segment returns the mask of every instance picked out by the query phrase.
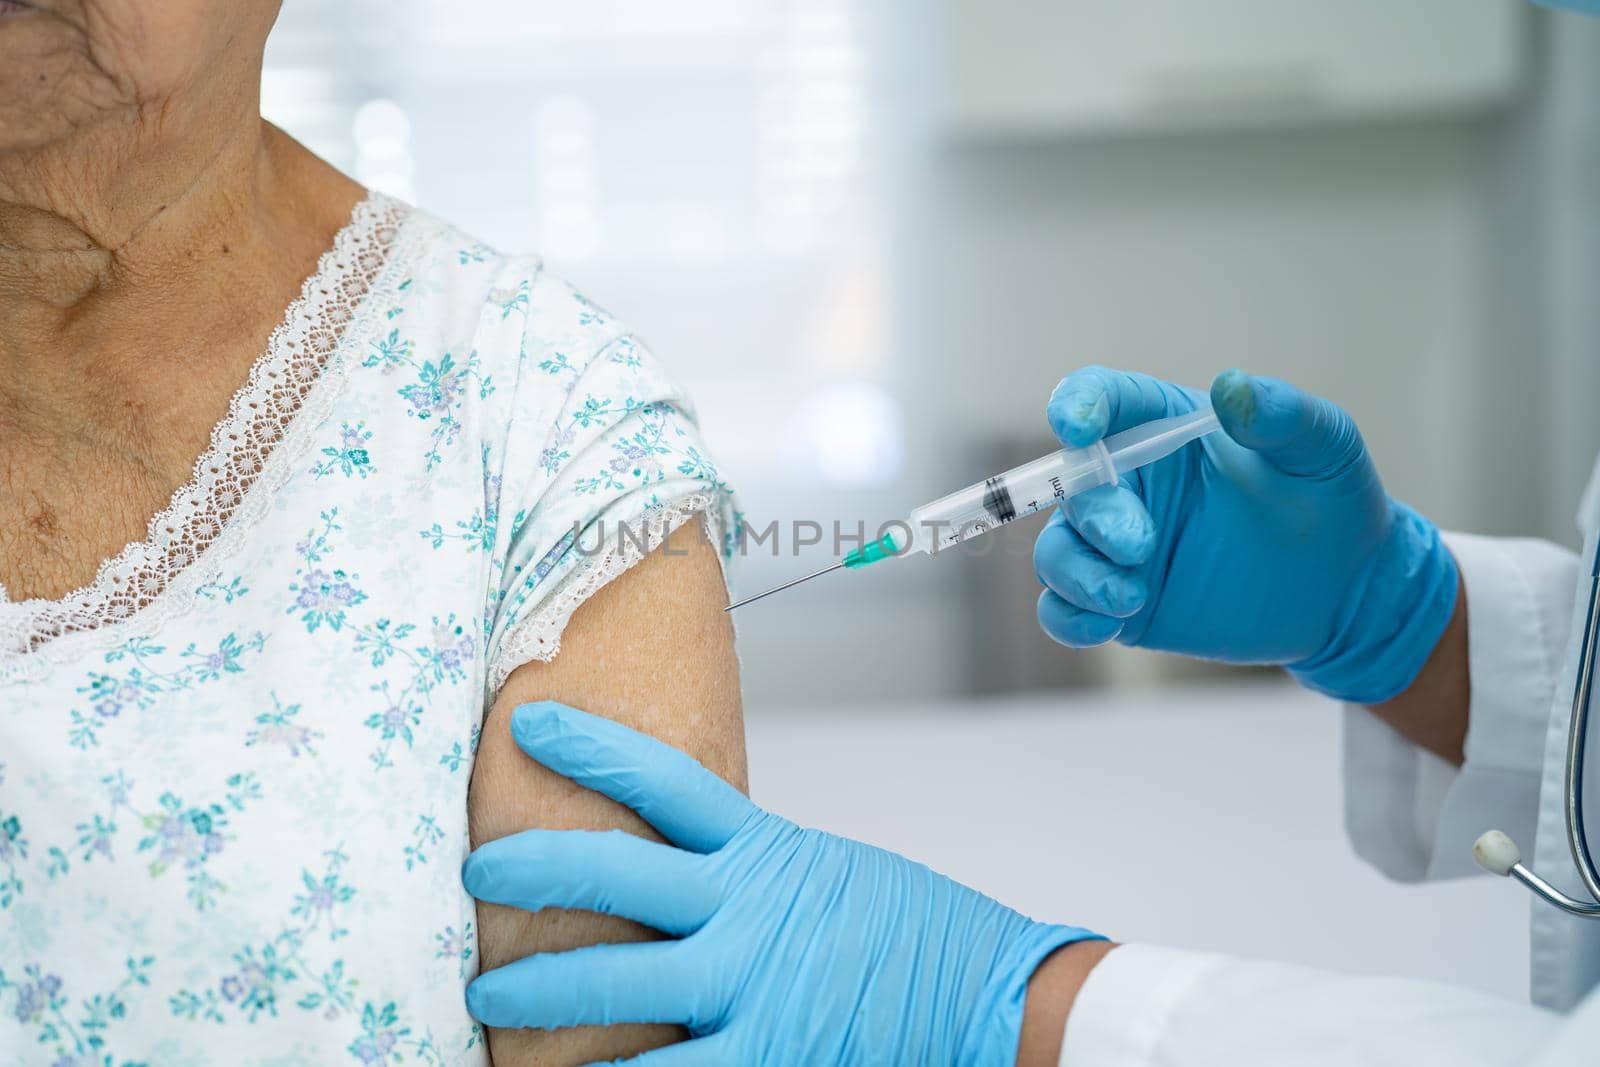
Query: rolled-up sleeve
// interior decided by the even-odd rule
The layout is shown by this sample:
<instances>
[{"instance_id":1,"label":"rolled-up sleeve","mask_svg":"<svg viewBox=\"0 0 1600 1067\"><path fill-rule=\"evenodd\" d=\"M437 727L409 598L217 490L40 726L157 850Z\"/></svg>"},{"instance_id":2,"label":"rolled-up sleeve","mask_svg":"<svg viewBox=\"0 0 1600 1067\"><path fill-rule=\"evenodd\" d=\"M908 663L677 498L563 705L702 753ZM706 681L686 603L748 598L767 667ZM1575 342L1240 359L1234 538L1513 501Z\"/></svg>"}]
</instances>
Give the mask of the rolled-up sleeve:
<instances>
[{"instance_id":1,"label":"rolled-up sleeve","mask_svg":"<svg viewBox=\"0 0 1600 1067\"><path fill-rule=\"evenodd\" d=\"M1521 842L1534 840L1546 729L1567 639L1578 568L1574 553L1546 541L1446 534L1446 542L1458 562L1466 592L1471 705L1464 764L1459 769L1414 746L1364 708L1352 705L1345 710L1345 806L1347 830L1357 853L1389 877L1407 881L1454 877L1473 872L1470 845L1484 830L1499 827Z\"/></svg>"}]
</instances>

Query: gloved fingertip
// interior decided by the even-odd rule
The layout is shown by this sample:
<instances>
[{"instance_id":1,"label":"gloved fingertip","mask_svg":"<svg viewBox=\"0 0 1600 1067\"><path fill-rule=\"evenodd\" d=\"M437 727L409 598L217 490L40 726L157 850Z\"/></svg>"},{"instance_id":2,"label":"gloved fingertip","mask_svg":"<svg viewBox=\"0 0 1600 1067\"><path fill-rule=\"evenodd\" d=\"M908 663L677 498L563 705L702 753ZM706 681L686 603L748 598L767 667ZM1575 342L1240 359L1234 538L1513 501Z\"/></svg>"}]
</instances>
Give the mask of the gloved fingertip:
<instances>
[{"instance_id":1,"label":"gloved fingertip","mask_svg":"<svg viewBox=\"0 0 1600 1067\"><path fill-rule=\"evenodd\" d=\"M1365 449L1358 429L1348 415L1331 402L1308 393L1289 383L1272 377L1252 377L1235 371L1219 376L1212 390L1213 404L1223 428L1234 441L1261 455L1286 474L1331 477L1358 466L1365 457Z\"/></svg>"},{"instance_id":2,"label":"gloved fingertip","mask_svg":"<svg viewBox=\"0 0 1600 1067\"><path fill-rule=\"evenodd\" d=\"M1123 603L1127 609L1126 616L1131 617L1144 609L1149 599L1149 590L1148 583L1142 575L1132 574L1125 578L1126 587L1123 597Z\"/></svg>"},{"instance_id":3,"label":"gloved fingertip","mask_svg":"<svg viewBox=\"0 0 1600 1067\"><path fill-rule=\"evenodd\" d=\"M1050 636L1066 647L1081 649L1100 647L1112 642L1122 633L1123 625L1121 620L1103 616L1088 616L1084 618L1093 620L1065 632L1059 633L1051 632Z\"/></svg>"},{"instance_id":4,"label":"gloved fingertip","mask_svg":"<svg viewBox=\"0 0 1600 1067\"><path fill-rule=\"evenodd\" d=\"M494 1020L490 1018L494 1010L492 993L483 976L469 983L465 995L466 1004L469 1015L481 1023L494 1026Z\"/></svg>"},{"instance_id":5,"label":"gloved fingertip","mask_svg":"<svg viewBox=\"0 0 1600 1067\"><path fill-rule=\"evenodd\" d=\"M1143 580L1136 575L1121 573L1111 573L1100 582L1094 591L1100 610L1104 615L1116 619L1127 618L1142 609L1148 595Z\"/></svg>"},{"instance_id":6,"label":"gloved fingertip","mask_svg":"<svg viewBox=\"0 0 1600 1067\"><path fill-rule=\"evenodd\" d=\"M491 882L491 865L479 850L469 855L462 865L461 876L463 886L471 896L480 897L489 889Z\"/></svg>"},{"instance_id":7,"label":"gloved fingertip","mask_svg":"<svg viewBox=\"0 0 1600 1067\"><path fill-rule=\"evenodd\" d=\"M1155 551L1156 529L1147 507L1131 488L1105 485L1077 494L1059 506L1069 521L1089 544L1118 566L1131 566L1146 563Z\"/></svg>"},{"instance_id":8,"label":"gloved fingertip","mask_svg":"<svg viewBox=\"0 0 1600 1067\"><path fill-rule=\"evenodd\" d=\"M1110 411L1108 398L1104 392L1079 390L1052 399L1047 408L1047 415L1052 431L1060 441L1072 447L1087 447L1103 437L1109 425Z\"/></svg>"},{"instance_id":9,"label":"gloved fingertip","mask_svg":"<svg viewBox=\"0 0 1600 1067\"><path fill-rule=\"evenodd\" d=\"M1136 566L1147 562L1154 552L1156 541L1154 525L1146 510L1135 502L1131 507L1126 499L1119 498L1092 511L1081 519L1080 526L1087 540L1118 566Z\"/></svg>"},{"instance_id":10,"label":"gloved fingertip","mask_svg":"<svg viewBox=\"0 0 1600 1067\"><path fill-rule=\"evenodd\" d=\"M1123 625L1121 620L1077 608L1050 590L1045 590L1040 596L1036 608L1038 622L1047 635L1060 644L1072 648L1087 648L1105 644L1115 639L1121 632Z\"/></svg>"},{"instance_id":11,"label":"gloved fingertip","mask_svg":"<svg viewBox=\"0 0 1600 1067\"><path fill-rule=\"evenodd\" d=\"M1156 527L1153 519L1147 512L1138 516L1132 525L1124 541L1124 556L1116 562L1126 566L1139 566L1148 562L1154 555L1158 540Z\"/></svg>"},{"instance_id":12,"label":"gloved fingertip","mask_svg":"<svg viewBox=\"0 0 1600 1067\"><path fill-rule=\"evenodd\" d=\"M1210 390L1212 406L1224 428L1230 436L1237 437L1236 430L1247 428L1255 417L1258 401L1256 380L1242 370L1231 368L1216 376Z\"/></svg>"},{"instance_id":13,"label":"gloved fingertip","mask_svg":"<svg viewBox=\"0 0 1600 1067\"><path fill-rule=\"evenodd\" d=\"M560 723L568 712L576 710L553 700L543 700L519 705L511 712L510 731L518 745L527 750L530 744L549 735Z\"/></svg>"},{"instance_id":14,"label":"gloved fingertip","mask_svg":"<svg viewBox=\"0 0 1600 1067\"><path fill-rule=\"evenodd\" d=\"M1212 403L1225 432L1238 443L1257 451L1275 449L1301 428L1303 410L1309 399L1306 394L1286 383L1269 378L1251 376L1239 370L1229 370L1218 376L1212 386Z\"/></svg>"}]
</instances>

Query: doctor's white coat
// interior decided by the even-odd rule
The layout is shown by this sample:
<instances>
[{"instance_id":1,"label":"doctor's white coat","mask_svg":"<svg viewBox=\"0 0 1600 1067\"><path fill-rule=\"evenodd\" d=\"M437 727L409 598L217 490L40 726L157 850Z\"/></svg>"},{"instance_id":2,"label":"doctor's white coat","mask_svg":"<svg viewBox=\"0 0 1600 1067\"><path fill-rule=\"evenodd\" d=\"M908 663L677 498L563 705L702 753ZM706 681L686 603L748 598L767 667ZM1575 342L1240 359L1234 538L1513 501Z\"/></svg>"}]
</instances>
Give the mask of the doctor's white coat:
<instances>
[{"instance_id":1,"label":"doctor's white coat","mask_svg":"<svg viewBox=\"0 0 1600 1067\"><path fill-rule=\"evenodd\" d=\"M1061 1067L1433 1067L1600 1067L1600 921L1571 917L1531 897L1532 1004L1513 1002L1437 983L1358 976L1139 945L1126 945L1112 952L1091 974L1072 1010L1063 1044ZM1357 852L1388 875L1405 881L1473 874L1470 846L1485 829L1502 828L1525 848L1534 841L1533 868L1566 892L1584 899L1567 847L1562 806L1562 764L1588 581L1577 556L1548 542L1447 535L1462 572L1467 597L1472 704L1465 763L1459 771L1411 745L1360 707L1346 710L1345 790L1348 829ZM1600 515L1599 467L1578 512L1589 560ZM1586 809L1591 826L1600 826L1600 762L1591 746Z\"/></svg>"}]
</instances>

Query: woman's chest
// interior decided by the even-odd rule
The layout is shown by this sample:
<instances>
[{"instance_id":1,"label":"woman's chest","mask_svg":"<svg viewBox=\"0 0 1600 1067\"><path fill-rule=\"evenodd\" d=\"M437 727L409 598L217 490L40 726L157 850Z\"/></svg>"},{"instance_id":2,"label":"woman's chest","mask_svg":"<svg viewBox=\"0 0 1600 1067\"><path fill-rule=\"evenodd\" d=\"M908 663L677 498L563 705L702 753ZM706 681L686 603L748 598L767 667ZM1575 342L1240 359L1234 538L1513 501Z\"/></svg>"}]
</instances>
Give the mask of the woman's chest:
<instances>
[{"instance_id":1,"label":"woman's chest","mask_svg":"<svg viewBox=\"0 0 1600 1067\"><path fill-rule=\"evenodd\" d=\"M177 1050L204 1061L227 1049L255 1051L306 1041L319 1050L299 1059L311 1063L361 1040L417 1043L425 1034L464 1051L477 1041L460 1007L460 987L473 962L472 909L456 874L466 851L466 793L482 707L481 564L466 553L445 557L413 530L400 539L391 524L357 517L367 500L349 492L304 516L294 508L260 522L256 536L192 594L192 603L148 634L92 635L82 656L52 659L46 672L0 688L0 1005L25 1041L65 1042L34 1004L53 981L71 1021L78 1003L121 1004L103 1033L119 1058L158 1061Z\"/></svg>"},{"instance_id":2,"label":"woman's chest","mask_svg":"<svg viewBox=\"0 0 1600 1067\"><path fill-rule=\"evenodd\" d=\"M219 852L234 850L260 857L328 836L330 849L357 832L401 833L397 823L464 812L464 784L483 704L486 555L423 536L429 507L463 508L482 488L440 477L429 502L401 492L407 484L365 474L352 449L330 445L328 454L302 459L305 468L226 542L172 575L159 596L126 622L67 633L24 653L25 641L13 641L0 682L0 817L24 817L35 879L52 880L51 868L113 855L186 871L203 897ZM25 619L37 606L0 602L0 624Z\"/></svg>"},{"instance_id":3,"label":"woman's chest","mask_svg":"<svg viewBox=\"0 0 1600 1067\"><path fill-rule=\"evenodd\" d=\"M439 846L458 848L481 702L472 682L472 656L458 634L400 633L399 640L343 651L326 642L277 641L279 635L246 626L225 628L175 643L133 638L61 685L29 685L0 711L0 833L10 846L0 846L0 911L117 895L122 907L251 925L291 907L295 893L328 876L325 859L335 853L370 886L363 910L370 914L375 890L430 862Z\"/></svg>"},{"instance_id":4,"label":"woman's chest","mask_svg":"<svg viewBox=\"0 0 1600 1067\"><path fill-rule=\"evenodd\" d=\"M5 765L0 807L29 808L44 851L69 843L92 854L155 852L150 859L199 871L261 811L273 814L256 832L272 836L320 827L371 830L376 819L406 818L400 807L458 802L483 704L481 577L465 555L452 568L412 533L418 547L362 524L331 503L301 530L273 520L260 525L258 538L187 596L183 609L149 630L131 627L69 636L32 675L0 688L0 762ZM117 840L96 838L100 824L118 826Z\"/></svg>"},{"instance_id":5,"label":"woman's chest","mask_svg":"<svg viewBox=\"0 0 1600 1067\"><path fill-rule=\"evenodd\" d=\"M175 491L191 478L219 420L229 407L234 384L248 375L252 356L241 347L209 347L202 361L180 347L170 367L141 359L139 373L85 371L71 394L10 397L0 425L0 582L13 600L59 597L92 581L100 563L125 545L146 536L152 517L169 505Z\"/></svg>"},{"instance_id":6,"label":"woman's chest","mask_svg":"<svg viewBox=\"0 0 1600 1067\"><path fill-rule=\"evenodd\" d=\"M56 598L91 583L102 561L147 533L151 517L165 506L186 472L156 470L116 448L68 438L32 436L27 440L0 439L0 585L11 599Z\"/></svg>"},{"instance_id":7,"label":"woman's chest","mask_svg":"<svg viewBox=\"0 0 1600 1067\"><path fill-rule=\"evenodd\" d=\"M429 513L379 481L352 483L308 477L270 501L271 508L240 530L241 538L172 573L160 597L125 623L71 633L17 658L14 685L0 685L0 735L25 730L29 757L71 762L75 753L118 755L139 763L209 761L232 747L238 757L300 737L325 740L342 765L356 752L376 771L391 766L390 751L454 735L481 714L483 633L489 562L485 554L435 542L421 522ZM0 619L33 610L27 603L0 604ZM440 485L436 500L448 509L455 494Z\"/></svg>"}]
</instances>

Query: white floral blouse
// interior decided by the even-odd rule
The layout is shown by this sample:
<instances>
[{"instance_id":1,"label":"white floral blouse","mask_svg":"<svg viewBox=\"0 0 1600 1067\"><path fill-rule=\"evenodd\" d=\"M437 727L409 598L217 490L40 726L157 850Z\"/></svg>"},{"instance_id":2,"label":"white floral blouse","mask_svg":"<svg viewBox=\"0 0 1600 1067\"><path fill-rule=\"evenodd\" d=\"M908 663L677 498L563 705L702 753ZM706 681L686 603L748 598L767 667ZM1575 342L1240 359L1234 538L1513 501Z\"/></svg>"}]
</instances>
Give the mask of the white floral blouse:
<instances>
[{"instance_id":1,"label":"white floral blouse","mask_svg":"<svg viewBox=\"0 0 1600 1067\"><path fill-rule=\"evenodd\" d=\"M696 512L720 540L734 528L729 493L701 444L688 402L638 342L599 308L526 258L510 258L401 203L374 194L362 203L289 310L186 485L140 541L103 565L94 583L58 601L0 601L0 1064L482 1064L484 1040L464 1010L463 989L477 967L473 903L459 883L468 844L466 790L483 713L507 675L523 662L554 656L563 624L578 603Z\"/></svg>"}]
</instances>

